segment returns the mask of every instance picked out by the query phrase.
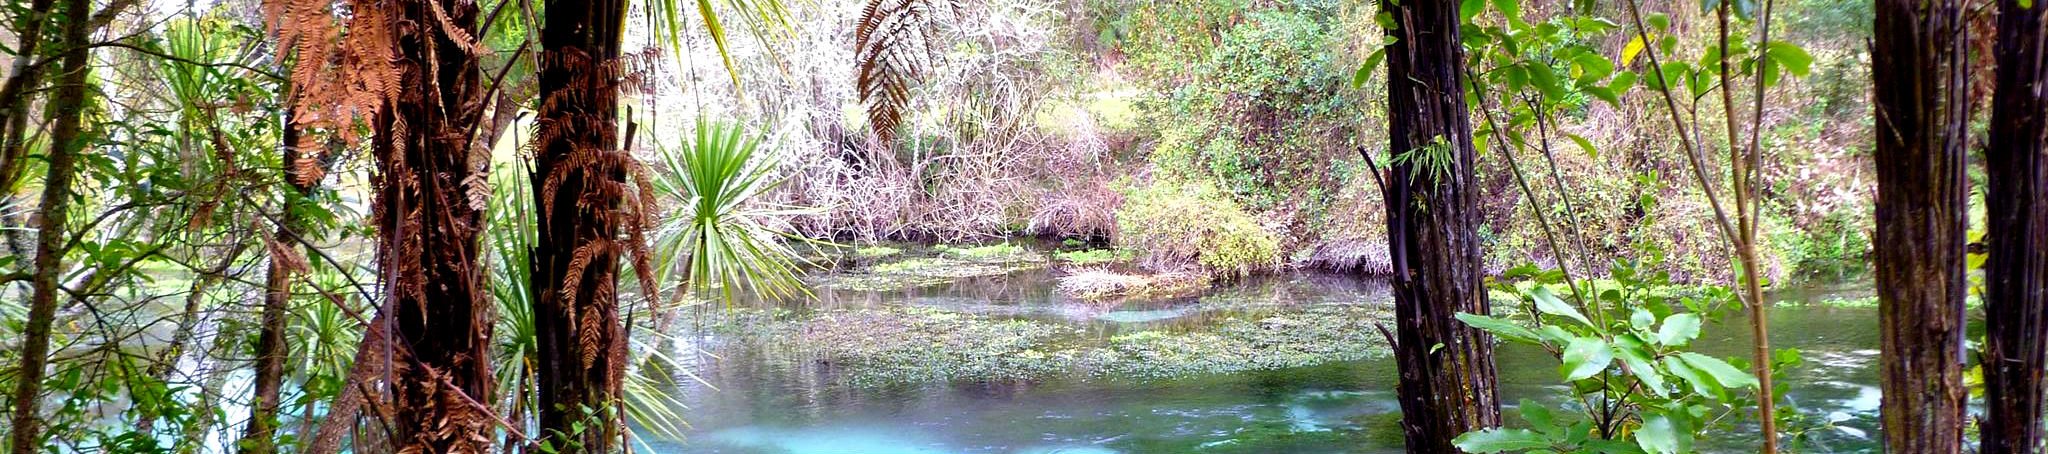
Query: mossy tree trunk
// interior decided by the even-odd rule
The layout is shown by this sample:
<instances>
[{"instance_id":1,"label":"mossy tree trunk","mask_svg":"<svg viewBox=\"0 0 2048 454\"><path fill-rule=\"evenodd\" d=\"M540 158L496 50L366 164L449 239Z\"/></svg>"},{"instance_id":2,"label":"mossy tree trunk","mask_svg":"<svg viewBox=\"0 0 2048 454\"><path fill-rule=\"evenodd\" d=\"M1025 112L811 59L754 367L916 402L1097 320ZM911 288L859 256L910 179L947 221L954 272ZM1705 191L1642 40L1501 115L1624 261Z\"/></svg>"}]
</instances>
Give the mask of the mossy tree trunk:
<instances>
[{"instance_id":1,"label":"mossy tree trunk","mask_svg":"<svg viewBox=\"0 0 2048 454\"><path fill-rule=\"evenodd\" d=\"M33 454L42 451L41 422L41 397L61 283L61 263L64 255L72 196L71 187L76 175L78 158L90 142L83 124L89 93L89 23L87 19L91 1L86 0L66 0L63 7L66 19L62 34L64 49L58 79L46 112L54 118L49 140L46 175L37 216L39 220L31 281L31 293L21 346L19 367L11 378L16 384L11 400L10 445L14 454Z\"/></svg>"},{"instance_id":2,"label":"mossy tree trunk","mask_svg":"<svg viewBox=\"0 0 2048 454\"><path fill-rule=\"evenodd\" d=\"M534 318L537 340L539 412L541 433L551 446L564 452L613 453L621 439L617 402L623 371L625 340L619 316L617 277L619 257L624 249L620 226L627 221L621 210L630 158L622 151L618 129L619 86L623 72L620 52L626 5L624 0L567 1L549 1L541 34L543 52L538 76L541 97L536 136L537 153L532 177L538 234L533 261Z\"/></svg>"},{"instance_id":3,"label":"mossy tree trunk","mask_svg":"<svg viewBox=\"0 0 2048 454\"><path fill-rule=\"evenodd\" d=\"M1465 432L1499 424L1499 414L1490 336L1453 318L1457 312L1489 314L1481 279L1481 257L1476 230L1478 219L1474 181L1475 155L1464 92L1464 58L1459 32L1458 2L1446 0L1385 1L1380 6L1392 14L1396 27L1386 32L1398 40L1387 48L1390 152L1411 154L1392 163L1384 189L1396 305L1395 353L1400 375L1398 391L1403 417L1402 423L1408 452L1457 453L1450 440Z\"/></svg>"},{"instance_id":4,"label":"mossy tree trunk","mask_svg":"<svg viewBox=\"0 0 2048 454\"><path fill-rule=\"evenodd\" d=\"M275 452L275 432L285 365L289 355L287 333L288 313L291 296L291 264L273 253L267 266L260 329L256 346L255 376L252 386L251 412L242 441L237 444L238 451L244 454L264 454ZM305 168L297 164L304 155L300 148L301 126L294 123L294 116L289 109L283 120L280 147L285 171L282 176L285 181L282 209L278 216L274 240L290 248L298 236L296 207L313 190L310 176L300 174Z\"/></svg>"},{"instance_id":5,"label":"mossy tree trunk","mask_svg":"<svg viewBox=\"0 0 2048 454\"><path fill-rule=\"evenodd\" d=\"M2043 17L2048 10L2041 0L2034 0L2028 8L2019 0L1999 1L1995 85L1989 143L1985 151L1987 182L1986 193L1988 258L1985 267L1985 351L1983 360L1987 409L1982 434L1983 454L2041 453L2044 367L2048 367L2048 24Z\"/></svg>"},{"instance_id":6,"label":"mossy tree trunk","mask_svg":"<svg viewBox=\"0 0 2048 454\"><path fill-rule=\"evenodd\" d=\"M1929 454L1961 452L1966 393L1962 382L1965 280L1965 151L1968 111L1968 76L1960 0L1879 0L1876 5L1872 76L1875 88L1877 194L1874 244L1875 282L1880 303L1882 418L1886 446L1890 452Z\"/></svg>"}]
</instances>

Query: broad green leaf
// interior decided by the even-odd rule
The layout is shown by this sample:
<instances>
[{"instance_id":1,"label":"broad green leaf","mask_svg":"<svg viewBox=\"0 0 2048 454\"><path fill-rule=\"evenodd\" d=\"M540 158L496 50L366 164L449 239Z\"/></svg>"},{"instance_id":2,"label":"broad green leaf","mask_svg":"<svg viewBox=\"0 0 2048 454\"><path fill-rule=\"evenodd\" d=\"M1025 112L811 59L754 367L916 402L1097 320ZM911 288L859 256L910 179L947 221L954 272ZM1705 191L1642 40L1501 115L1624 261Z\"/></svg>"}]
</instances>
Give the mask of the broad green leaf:
<instances>
[{"instance_id":1,"label":"broad green leaf","mask_svg":"<svg viewBox=\"0 0 2048 454\"><path fill-rule=\"evenodd\" d=\"M1637 307L1631 311L1630 322L1635 329L1647 330L1656 323L1656 317L1645 308Z\"/></svg>"},{"instance_id":2,"label":"broad green leaf","mask_svg":"<svg viewBox=\"0 0 2048 454\"><path fill-rule=\"evenodd\" d=\"M1705 396L1724 397L1725 393L1719 383L1695 370L1677 357L1669 356L1662 359L1666 370L1682 379L1691 386L1694 393Z\"/></svg>"},{"instance_id":3,"label":"broad green leaf","mask_svg":"<svg viewBox=\"0 0 2048 454\"><path fill-rule=\"evenodd\" d=\"M1582 89L1588 94L1608 103L1618 105L1620 101L1615 91L1603 86L1591 86Z\"/></svg>"},{"instance_id":4,"label":"broad green leaf","mask_svg":"<svg viewBox=\"0 0 2048 454\"><path fill-rule=\"evenodd\" d=\"M1663 31L1669 29L1669 17L1663 13L1654 13L1647 18L1648 25L1658 31Z\"/></svg>"},{"instance_id":5,"label":"broad green leaf","mask_svg":"<svg viewBox=\"0 0 2048 454\"><path fill-rule=\"evenodd\" d=\"M1568 134L1565 135L1587 153L1588 158L1598 159L1599 155L1599 150L1592 142L1584 137L1577 134Z\"/></svg>"},{"instance_id":6,"label":"broad green leaf","mask_svg":"<svg viewBox=\"0 0 2048 454\"><path fill-rule=\"evenodd\" d=\"M1612 74L1615 68L1613 62L1595 52L1583 52L1575 55L1572 60L1583 72L1575 77L1581 85L1592 85Z\"/></svg>"},{"instance_id":7,"label":"broad green leaf","mask_svg":"<svg viewBox=\"0 0 2048 454\"><path fill-rule=\"evenodd\" d=\"M1551 67L1541 64L1527 64L1527 70L1532 84L1549 100L1553 102L1563 99L1565 95L1564 87L1560 83L1555 73Z\"/></svg>"},{"instance_id":8,"label":"broad green leaf","mask_svg":"<svg viewBox=\"0 0 2048 454\"><path fill-rule=\"evenodd\" d=\"M1723 387L1740 388L1754 388L1758 386L1758 382L1755 377L1744 371L1736 368L1722 360L1701 354L1689 352L1682 352L1677 355L1694 369L1710 376Z\"/></svg>"},{"instance_id":9,"label":"broad green leaf","mask_svg":"<svg viewBox=\"0 0 2048 454\"><path fill-rule=\"evenodd\" d=\"M1536 286L1529 292L1539 311L1544 313L1568 317L1590 327L1599 328L1576 309L1564 302L1555 295L1545 286Z\"/></svg>"},{"instance_id":10,"label":"broad green leaf","mask_svg":"<svg viewBox=\"0 0 2048 454\"><path fill-rule=\"evenodd\" d=\"M1621 54L1622 58L1622 66L1626 67L1632 65L1634 60L1646 47L1646 43L1642 34L1638 34L1626 43Z\"/></svg>"},{"instance_id":11,"label":"broad green leaf","mask_svg":"<svg viewBox=\"0 0 2048 454\"><path fill-rule=\"evenodd\" d=\"M1596 337L1579 337L1571 340L1561 358L1563 362L1560 371L1567 381L1575 381L1591 377L1600 373L1611 363L1613 354L1608 342Z\"/></svg>"},{"instance_id":12,"label":"broad green leaf","mask_svg":"<svg viewBox=\"0 0 2048 454\"><path fill-rule=\"evenodd\" d=\"M1671 419L1660 413L1651 413L1644 416L1642 424L1635 434L1638 445L1646 452L1654 454L1669 454L1679 452L1679 444L1677 440L1677 432Z\"/></svg>"},{"instance_id":13,"label":"broad green leaf","mask_svg":"<svg viewBox=\"0 0 2048 454\"><path fill-rule=\"evenodd\" d=\"M1529 399L1521 399L1517 405L1524 420L1540 431L1547 433L1555 432L1557 428L1554 415L1547 406Z\"/></svg>"},{"instance_id":14,"label":"broad green leaf","mask_svg":"<svg viewBox=\"0 0 2048 454\"><path fill-rule=\"evenodd\" d=\"M1453 316L1470 326L1509 340L1527 343L1541 343L1539 334L1530 329L1501 318L1460 312Z\"/></svg>"},{"instance_id":15,"label":"broad green leaf","mask_svg":"<svg viewBox=\"0 0 2048 454\"><path fill-rule=\"evenodd\" d=\"M1609 82L1608 88L1617 95L1625 93L1634 86L1637 81L1638 77L1637 73L1630 71L1624 71L1616 74Z\"/></svg>"},{"instance_id":16,"label":"broad green leaf","mask_svg":"<svg viewBox=\"0 0 2048 454\"><path fill-rule=\"evenodd\" d=\"M1353 81L1354 88L1362 88L1369 80L1374 71L1383 64L1386 48L1383 46L1369 54L1355 75Z\"/></svg>"},{"instance_id":17,"label":"broad green leaf","mask_svg":"<svg viewBox=\"0 0 2048 454\"><path fill-rule=\"evenodd\" d=\"M1463 434L1454 439L1453 443L1461 450L1471 453L1517 452L1527 450L1548 448L1552 445L1546 438L1535 432L1524 429L1490 428Z\"/></svg>"},{"instance_id":18,"label":"broad green leaf","mask_svg":"<svg viewBox=\"0 0 2048 454\"><path fill-rule=\"evenodd\" d=\"M1668 346L1681 346L1687 344L1699 334L1701 323L1701 319L1697 314L1686 313L1674 315L1665 318L1657 333L1657 344Z\"/></svg>"},{"instance_id":19,"label":"broad green leaf","mask_svg":"<svg viewBox=\"0 0 2048 454\"><path fill-rule=\"evenodd\" d=\"M1615 353L1629 370L1630 374L1634 376L1643 383L1649 392L1656 396L1663 397L1667 394L1664 384L1664 377L1654 365L1651 354L1642 341L1638 339L1632 334L1625 334L1617 337L1614 345Z\"/></svg>"},{"instance_id":20,"label":"broad green leaf","mask_svg":"<svg viewBox=\"0 0 2048 454\"><path fill-rule=\"evenodd\" d=\"M1766 53L1771 60L1780 63L1795 76L1804 77L1809 74L1813 58L1809 53L1799 46L1790 43L1779 41L1769 43Z\"/></svg>"},{"instance_id":21,"label":"broad green leaf","mask_svg":"<svg viewBox=\"0 0 2048 454\"><path fill-rule=\"evenodd\" d=\"M1499 10L1504 17L1508 20L1510 24L1518 28L1522 26L1520 6L1518 0L1490 0L1494 7Z\"/></svg>"},{"instance_id":22,"label":"broad green leaf","mask_svg":"<svg viewBox=\"0 0 2048 454\"><path fill-rule=\"evenodd\" d=\"M1471 23L1473 19L1484 11L1486 4L1486 0L1463 0L1460 4L1459 15L1460 13L1461 24L1467 24Z\"/></svg>"}]
</instances>

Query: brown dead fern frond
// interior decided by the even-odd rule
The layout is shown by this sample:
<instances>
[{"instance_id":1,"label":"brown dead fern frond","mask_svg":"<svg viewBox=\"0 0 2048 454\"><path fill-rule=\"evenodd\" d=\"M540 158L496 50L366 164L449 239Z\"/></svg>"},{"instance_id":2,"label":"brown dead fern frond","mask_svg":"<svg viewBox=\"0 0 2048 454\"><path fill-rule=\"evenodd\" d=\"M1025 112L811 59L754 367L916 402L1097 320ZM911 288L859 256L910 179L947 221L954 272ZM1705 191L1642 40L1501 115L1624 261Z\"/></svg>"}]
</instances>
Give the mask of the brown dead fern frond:
<instances>
[{"instance_id":1,"label":"brown dead fern frond","mask_svg":"<svg viewBox=\"0 0 2048 454\"><path fill-rule=\"evenodd\" d=\"M945 9L958 6L950 0L869 0L858 22L855 41L857 89L862 103L866 106L871 127L884 144L893 142L895 131L902 122L906 111L910 108L911 92L921 81L928 68L940 58L933 45L934 18Z\"/></svg>"}]
</instances>

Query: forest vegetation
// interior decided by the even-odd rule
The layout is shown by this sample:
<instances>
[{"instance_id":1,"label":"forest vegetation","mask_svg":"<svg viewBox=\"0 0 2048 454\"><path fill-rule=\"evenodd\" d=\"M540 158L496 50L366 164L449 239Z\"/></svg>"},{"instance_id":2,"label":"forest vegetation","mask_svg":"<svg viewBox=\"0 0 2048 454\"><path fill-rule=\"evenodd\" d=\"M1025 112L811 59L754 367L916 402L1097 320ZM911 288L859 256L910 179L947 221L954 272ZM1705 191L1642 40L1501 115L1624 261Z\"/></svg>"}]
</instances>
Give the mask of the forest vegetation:
<instances>
[{"instance_id":1,"label":"forest vegetation","mask_svg":"<svg viewBox=\"0 0 2048 454\"><path fill-rule=\"evenodd\" d=\"M2032 0L423 0L11 0L0 27L0 380L6 452L265 453L898 452L1785 452L2042 453L2048 346L2048 6Z\"/></svg>"}]
</instances>

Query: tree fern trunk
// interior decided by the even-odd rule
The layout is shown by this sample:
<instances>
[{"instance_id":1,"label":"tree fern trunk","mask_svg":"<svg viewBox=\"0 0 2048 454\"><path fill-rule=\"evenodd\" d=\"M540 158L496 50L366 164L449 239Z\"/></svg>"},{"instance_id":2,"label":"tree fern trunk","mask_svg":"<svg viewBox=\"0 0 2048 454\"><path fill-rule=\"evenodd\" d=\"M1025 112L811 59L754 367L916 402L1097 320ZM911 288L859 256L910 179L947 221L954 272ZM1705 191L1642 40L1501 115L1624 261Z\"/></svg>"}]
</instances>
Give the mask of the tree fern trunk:
<instances>
[{"instance_id":1,"label":"tree fern trunk","mask_svg":"<svg viewBox=\"0 0 2048 454\"><path fill-rule=\"evenodd\" d=\"M1965 147L1968 112L1967 67L1959 0L1879 0L1876 5L1872 76L1875 87L1877 198L1875 206L1875 279L1880 302L1882 421L1889 452L1925 454L1960 453L1967 395L1962 380L1965 280Z\"/></svg>"},{"instance_id":2,"label":"tree fern trunk","mask_svg":"<svg viewBox=\"0 0 2048 454\"><path fill-rule=\"evenodd\" d=\"M618 235L625 220L620 212L629 157L620 149L617 116L622 69L620 51L625 7L624 0L549 1L545 9L539 82L541 101L538 116L535 165L532 176L538 233L532 268L538 357L537 379L540 428L551 445L566 452L612 453L621 441L615 408L623 371L624 341L617 297L617 272L623 241Z\"/></svg>"},{"instance_id":3,"label":"tree fern trunk","mask_svg":"<svg viewBox=\"0 0 2048 454\"><path fill-rule=\"evenodd\" d=\"M1387 49L1390 153L1410 153L1411 159L1396 160L1391 166L1385 199L1393 264L1397 324L1395 352L1400 376L1398 391L1408 452L1457 453L1450 440L1467 431L1498 425L1499 420L1490 337L1454 319L1455 312L1489 313L1481 280L1481 257L1475 228L1478 218L1474 180L1475 157L1462 80L1464 60L1459 34L1458 2L1446 0L1383 1L1382 8L1392 14L1397 27L1386 32L1398 40Z\"/></svg>"},{"instance_id":4,"label":"tree fern trunk","mask_svg":"<svg viewBox=\"0 0 2048 454\"><path fill-rule=\"evenodd\" d=\"M2019 0L2006 0L1999 3L1996 75L1989 143L1985 153L1987 175L1986 200L1988 220L1986 241L1989 251L1985 272L1985 368L1987 415L1982 431L1983 454L2041 453L2044 370L2048 363L2048 280L2048 24L2042 16L2048 8L2039 0L2023 9Z\"/></svg>"},{"instance_id":5,"label":"tree fern trunk","mask_svg":"<svg viewBox=\"0 0 2048 454\"><path fill-rule=\"evenodd\" d=\"M406 23L395 37L399 86L376 120L373 152L379 169L375 213L380 236L379 263L388 286L386 308L395 324L391 353L374 359L391 363L397 412L394 439L399 453L487 452L497 425L481 404L490 401L494 387L489 358L494 315L479 261L482 207L470 203L466 183L484 171L469 167L470 144L465 136L482 101L481 74L476 56L466 52L451 34L467 39L476 34L478 7L468 0L406 1L384 7Z\"/></svg>"}]
</instances>

